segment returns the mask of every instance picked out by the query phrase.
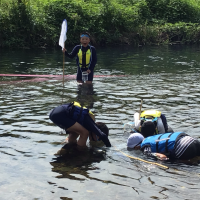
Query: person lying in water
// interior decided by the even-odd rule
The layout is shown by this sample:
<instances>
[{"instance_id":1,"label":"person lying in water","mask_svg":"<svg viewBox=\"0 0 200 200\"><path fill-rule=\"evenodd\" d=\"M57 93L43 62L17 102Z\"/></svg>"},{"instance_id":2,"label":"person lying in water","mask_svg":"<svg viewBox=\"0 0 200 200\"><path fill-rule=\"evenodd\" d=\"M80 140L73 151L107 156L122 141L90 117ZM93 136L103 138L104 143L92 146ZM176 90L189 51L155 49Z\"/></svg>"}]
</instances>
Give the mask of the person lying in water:
<instances>
[{"instance_id":1,"label":"person lying in water","mask_svg":"<svg viewBox=\"0 0 200 200\"><path fill-rule=\"evenodd\" d=\"M67 134L69 134L68 139L68 143L76 143L80 147L86 147L86 143L88 138L88 136L91 141L97 141L102 140L106 147L111 147L111 144L108 138L109 130L107 126L104 123L100 122L96 122L95 124L93 113L88 109L85 107L81 107L81 106L78 102L75 102L66 104L57 107L52 110L49 116L50 120L55 124L66 131Z\"/></svg>"},{"instance_id":2,"label":"person lying in water","mask_svg":"<svg viewBox=\"0 0 200 200\"><path fill-rule=\"evenodd\" d=\"M164 114L157 110L144 110L141 114L141 116L137 111L134 115L134 119L135 131L136 132L142 133L141 132L142 127L145 127L146 123L146 122L151 121L154 123L155 127L154 131L152 135L154 135L162 133L173 132L173 131L169 126L167 122L167 120ZM151 136L149 132L150 131L143 131L143 136L146 137Z\"/></svg>"},{"instance_id":3,"label":"person lying in water","mask_svg":"<svg viewBox=\"0 0 200 200\"><path fill-rule=\"evenodd\" d=\"M137 149L138 149L142 150L145 155L152 156L157 158L161 160L174 159L186 160L191 159L197 156L200 156L200 142L185 133L181 132L167 133L162 134L154 135L153 134L153 126L155 129L154 123L149 121L147 127L152 131L150 134L154 136L150 136L146 138L144 138L142 134L138 133L134 133L130 135L127 141L127 146L128 150Z\"/></svg>"}]
</instances>

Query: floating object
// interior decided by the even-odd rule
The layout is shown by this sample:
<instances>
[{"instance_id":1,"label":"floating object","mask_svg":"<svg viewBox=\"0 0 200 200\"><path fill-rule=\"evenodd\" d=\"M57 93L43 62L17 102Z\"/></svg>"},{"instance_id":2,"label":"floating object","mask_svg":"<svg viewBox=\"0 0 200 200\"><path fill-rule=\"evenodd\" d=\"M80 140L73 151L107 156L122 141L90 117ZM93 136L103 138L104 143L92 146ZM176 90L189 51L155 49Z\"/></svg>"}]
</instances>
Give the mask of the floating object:
<instances>
[{"instance_id":1,"label":"floating object","mask_svg":"<svg viewBox=\"0 0 200 200\"><path fill-rule=\"evenodd\" d=\"M63 75L45 75L29 74L0 74L0 76L11 77L42 77L51 78L53 77L58 78L62 78L63 76ZM94 75L94 77L98 78L105 77L124 77L128 75ZM64 75L65 76L63 77L70 78L76 78L76 75Z\"/></svg>"},{"instance_id":2,"label":"floating object","mask_svg":"<svg viewBox=\"0 0 200 200\"><path fill-rule=\"evenodd\" d=\"M27 74L0 74L0 77L29 77L32 79L28 79L12 80L0 81L1 84L21 83L26 82L38 82L47 81L51 79L56 80L62 79L63 77L63 75L45 75ZM94 77L99 78L110 78L121 77L128 76L126 75L94 75ZM76 75L65 75L64 77L68 80L74 80L76 79ZM82 83L80 83L76 82L77 85L82 85Z\"/></svg>"}]
</instances>

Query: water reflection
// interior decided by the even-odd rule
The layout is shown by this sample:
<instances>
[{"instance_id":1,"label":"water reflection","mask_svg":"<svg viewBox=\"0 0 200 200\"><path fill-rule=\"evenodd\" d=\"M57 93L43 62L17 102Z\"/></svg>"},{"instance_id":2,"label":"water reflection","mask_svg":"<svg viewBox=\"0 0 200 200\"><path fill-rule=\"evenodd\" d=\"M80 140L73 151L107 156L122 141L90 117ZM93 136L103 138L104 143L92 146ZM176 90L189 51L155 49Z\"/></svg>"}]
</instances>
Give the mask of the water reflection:
<instances>
[{"instance_id":1,"label":"water reflection","mask_svg":"<svg viewBox=\"0 0 200 200\"><path fill-rule=\"evenodd\" d=\"M76 144L75 146L67 144L66 144L54 155L58 156L52 160L54 161L49 163L53 166L52 171L57 172L62 175L56 176L59 178L66 178L76 180L85 180L90 177L89 176L87 172L89 170L100 170L99 168L91 166L96 162L99 163L104 160L105 160L105 151L102 150L101 152L92 148L84 151L81 151L76 148Z\"/></svg>"},{"instance_id":2,"label":"water reflection","mask_svg":"<svg viewBox=\"0 0 200 200\"><path fill-rule=\"evenodd\" d=\"M123 134L123 123L133 120L133 114L140 109L141 98L143 98L143 109L157 108L166 114L170 126L176 131L184 131L195 138L199 138L200 126L199 92L200 88L199 81L200 62L199 47L172 47L146 47L138 48L126 47L102 49L98 51L98 64L95 70L95 74L110 75L116 74L121 75L125 74L130 76L118 77L95 77L92 85L77 85L75 78L71 79L66 78L63 86L62 79L47 78L41 81L31 81L33 78L9 77L0 77L0 145L1 167L0 194L2 200L13 199L103 199L171 199L199 199L199 180L200 166L188 165L181 163L156 161L170 168L167 170L126 157L116 151L114 147L129 155L152 161L140 152L128 152L126 148L127 136ZM106 150L106 154L102 157L98 157L89 151L87 156L75 155L77 156L57 157L53 155L62 147L61 143L66 136L61 134L61 129L53 124L48 117L49 111L59 105L71 101L78 101L89 108L95 113L97 121L105 122L110 130L110 139L113 147ZM40 51L31 51L1 52L0 73L58 74L62 74L62 55L59 51L44 50ZM67 59L65 74L76 75L76 67L73 61Z\"/></svg>"},{"instance_id":3,"label":"water reflection","mask_svg":"<svg viewBox=\"0 0 200 200\"><path fill-rule=\"evenodd\" d=\"M86 106L88 109L92 109L95 102L95 95L96 97L94 89L93 84L84 84L80 85L79 83L77 90L77 94L76 101L80 103L82 106Z\"/></svg>"}]
</instances>

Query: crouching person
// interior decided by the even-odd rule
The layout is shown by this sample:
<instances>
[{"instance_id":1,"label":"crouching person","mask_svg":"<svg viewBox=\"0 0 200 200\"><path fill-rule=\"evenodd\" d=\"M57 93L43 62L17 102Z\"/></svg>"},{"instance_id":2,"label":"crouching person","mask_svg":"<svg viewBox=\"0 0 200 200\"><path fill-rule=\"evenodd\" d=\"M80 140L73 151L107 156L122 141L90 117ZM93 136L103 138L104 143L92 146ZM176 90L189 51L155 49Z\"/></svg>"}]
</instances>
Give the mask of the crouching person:
<instances>
[{"instance_id":1,"label":"crouching person","mask_svg":"<svg viewBox=\"0 0 200 200\"><path fill-rule=\"evenodd\" d=\"M78 147L86 147L86 143L88 138L88 136L91 141L97 141L102 140L106 147L111 147L111 144L108 138L108 134L109 132L108 128L105 124L101 122L96 122L95 124L93 112L89 111L86 107L81 107L79 103L78 102L74 102L72 103L65 104L57 107L52 110L49 116L50 120L55 124L66 131L67 134L69 134L68 139L68 143L77 143Z\"/></svg>"}]
</instances>

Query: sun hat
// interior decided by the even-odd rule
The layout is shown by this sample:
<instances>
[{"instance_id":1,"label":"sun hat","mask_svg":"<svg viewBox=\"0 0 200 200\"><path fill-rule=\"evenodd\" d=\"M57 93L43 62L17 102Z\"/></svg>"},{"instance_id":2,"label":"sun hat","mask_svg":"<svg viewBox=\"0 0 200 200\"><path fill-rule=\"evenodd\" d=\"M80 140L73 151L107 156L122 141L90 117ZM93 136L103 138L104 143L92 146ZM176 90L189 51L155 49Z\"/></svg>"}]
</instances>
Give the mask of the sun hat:
<instances>
[{"instance_id":1,"label":"sun hat","mask_svg":"<svg viewBox=\"0 0 200 200\"><path fill-rule=\"evenodd\" d=\"M127 141L127 147L129 148L133 148L142 142L144 138L140 133L134 133L130 135Z\"/></svg>"}]
</instances>

